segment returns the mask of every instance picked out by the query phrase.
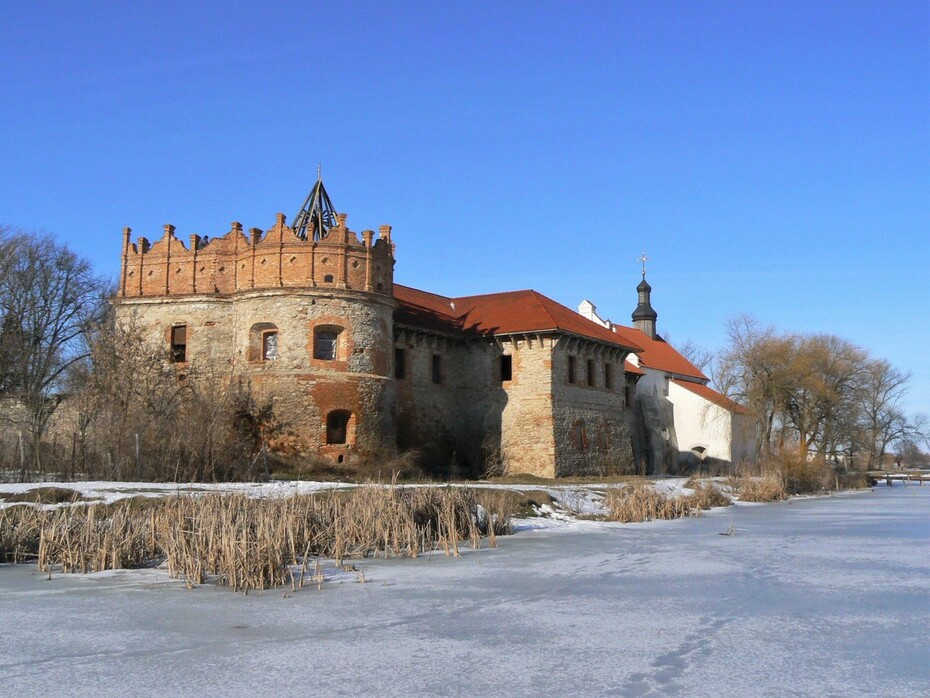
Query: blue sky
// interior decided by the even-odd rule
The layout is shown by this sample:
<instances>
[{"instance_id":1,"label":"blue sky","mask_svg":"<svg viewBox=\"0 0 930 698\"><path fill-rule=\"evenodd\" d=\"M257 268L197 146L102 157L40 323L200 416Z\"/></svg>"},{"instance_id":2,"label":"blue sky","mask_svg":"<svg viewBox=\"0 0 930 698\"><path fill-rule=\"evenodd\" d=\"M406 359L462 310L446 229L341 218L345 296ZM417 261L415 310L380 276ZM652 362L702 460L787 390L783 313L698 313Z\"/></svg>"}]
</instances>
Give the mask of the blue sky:
<instances>
[{"instance_id":1,"label":"blue sky","mask_svg":"<svg viewBox=\"0 0 930 698\"><path fill-rule=\"evenodd\" d=\"M726 319L746 312L783 330L837 333L914 374L908 409L930 413L930 209L928 205L930 35L926 2L786 2L648 2L265 3L8 3L0 9L0 77L5 101L0 113L0 223L52 232L116 279L122 226L156 239L166 221L177 225L179 235L224 233L232 220L267 229L279 210L293 216L314 180L318 161L335 204L356 231L390 222L397 245L396 281L453 296L532 287L573 308L585 296L615 321L630 323L640 253L646 250L661 333L714 350L724 343Z\"/></svg>"}]
</instances>

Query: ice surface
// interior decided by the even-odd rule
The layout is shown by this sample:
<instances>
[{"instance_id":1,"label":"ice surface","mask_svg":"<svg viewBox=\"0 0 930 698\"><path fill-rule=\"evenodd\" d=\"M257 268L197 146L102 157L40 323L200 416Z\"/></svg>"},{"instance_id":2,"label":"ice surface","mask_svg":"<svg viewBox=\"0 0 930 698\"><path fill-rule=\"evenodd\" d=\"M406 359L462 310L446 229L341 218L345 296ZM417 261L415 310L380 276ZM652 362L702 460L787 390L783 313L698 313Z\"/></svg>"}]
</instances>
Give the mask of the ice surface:
<instances>
[{"instance_id":1,"label":"ice surface","mask_svg":"<svg viewBox=\"0 0 930 698\"><path fill-rule=\"evenodd\" d=\"M323 589L243 595L208 585L191 590L153 569L86 575L54 575L50 582L31 565L0 566L0 691L7 695L474 695L895 696L930 695L930 487L896 485L866 493L715 510L695 519L627 525L567 520L522 526L516 535L499 538L499 548L464 552L459 561L435 554L418 560L354 560L367 581L328 567Z\"/></svg>"}]
</instances>

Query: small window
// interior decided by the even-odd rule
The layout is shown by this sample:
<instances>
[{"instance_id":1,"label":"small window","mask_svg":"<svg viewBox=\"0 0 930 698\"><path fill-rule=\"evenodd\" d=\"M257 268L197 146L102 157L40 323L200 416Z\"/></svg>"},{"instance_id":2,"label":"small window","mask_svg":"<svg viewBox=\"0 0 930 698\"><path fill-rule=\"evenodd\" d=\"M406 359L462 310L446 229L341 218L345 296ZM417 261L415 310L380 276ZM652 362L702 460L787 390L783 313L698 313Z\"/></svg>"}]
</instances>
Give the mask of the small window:
<instances>
[{"instance_id":1,"label":"small window","mask_svg":"<svg viewBox=\"0 0 930 698\"><path fill-rule=\"evenodd\" d=\"M576 357L569 354L568 359L568 368L567 379L569 384L574 384L576 380Z\"/></svg>"},{"instance_id":2,"label":"small window","mask_svg":"<svg viewBox=\"0 0 930 698\"><path fill-rule=\"evenodd\" d=\"M406 373L405 366L405 350L402 348L395 348L394 356L395 362L394 373L396 379L403 379Z\"/></svg>"},{"instance_id":3,"label":"small window","mask_svg":"<svg viewBox=\"0 0 930 698\"><path fill-rule=\"evenodd\" d=\"M330 274L326 274L328 275L324 275L324 280L323 278L324 283L333 283L334 277Z\"/></svg>"},{"instance_id":4,"label":"small window","mask_svg":"<svg viewBox=\"0 0 930 698\"><path fill-rule=\"evenodd\" d=\"M501 381L512 381L512 355L502 355L500 358L500 371Z\"/></svg>"},{"instance_id":5,"label":"small window","mask_svg":"<svg viewBox=\"0 0 930 698\"><path fill-rule=\"evenodd\" d=\"M326 431L326 438L327 444L345 444L347 440L348 423L350 416L350 412L343 410L336 410L327 414Z\"/></svg>"},{"instance_id":6,"label":"small window","mask_svg":"<svg viewBox=\"0 0 930 698\"><path fill-rule=\"evenodd\" d=\"M264 332L262 336L262 357L264 361L275 361L278 357L278 332L273 330Z\"/></svg>"},{"instance_id":7,"label":"small window","mask_svg":"<svg viewBox=\"0 0 930 698\"><path fill-rule=\"evenodd\" d=\"M334 329L330 328L318 328L315 333L314 344L314 358L324 360L335 360L337 355L338 332Z\"/></svg>"},{"instance_id":8,"label":"small window","mask_svg":"<svg viewBox=\"0 0 930 698\"><path fill-rule=\"evenodd\" d=\"M607 390L612 390L614 386L613 379L613 365L609 363L604 363L604 385Z\"/></svg>"},{"instance_id":9,"label":"small window","mask_svg":"<svg viewBox=\"0 0 930 698\"><path fill-rule=\"evenodd\" d=\"M186 325L179 325L171 327L171 338L170 342L171 356L171 361L181 363L186 362Z\"/></svg>"},{"instance_id":10,"label":"small window","mask_svg":"<svg viewBox=\"0 0 930 698\"><path fill-rule=\"evenodd\" d=\"M586 363L586 381L588 386L594 386L596 381L595 380L595 362L589 358Z\"/></svg>"},{"instance_id":11,"label":"small window","mask_svg":"<svg viewBox=\"0 0 930 698\"><path fill-rule=\"evenodd\" d=\"M442 383L442 357L438 354L434 354L432 357L432 382L436 384Z\"/></svg>"}]
</instances>

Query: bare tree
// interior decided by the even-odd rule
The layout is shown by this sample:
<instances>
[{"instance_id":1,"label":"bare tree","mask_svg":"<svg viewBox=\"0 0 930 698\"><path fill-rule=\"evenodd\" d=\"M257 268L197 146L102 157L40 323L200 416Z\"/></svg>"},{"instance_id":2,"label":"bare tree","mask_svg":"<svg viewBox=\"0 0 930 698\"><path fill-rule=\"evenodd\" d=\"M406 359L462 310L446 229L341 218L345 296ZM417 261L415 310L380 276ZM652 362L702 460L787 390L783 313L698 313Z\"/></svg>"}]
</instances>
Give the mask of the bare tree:
<instances>
[{"instance_id":1,"label":"bare tree","mask_svg":"<svg viewBox=\"0 0 930 698\"><path fill-rule=\"evenodd\" d=\"M873 360L866 366L861 391L861 399L865 445L868 456L867 464L870 469L880 466L887 448L894 442L908 437L909 423L903 412L899 408L899 403L906 393L909 374L898 371L885 360Z\"/></svg>"},{"instance_id":2,"label":"bare tree","mask_svg":"<svg viewBox=\"0 0 930 698\"><path fill-rule=\"evenodd\" d=\"M64 375L68 368L88 353L84 339L89 326L99 318L105 305L105 284L92 273L89 263L49 237L17 233L6 235L0 248L0 316L2 320L0 363L4 394L21 405L24 424L19 425L29 434L32 466L41 471L41 443L50 419L60 399Z\"/></svg>"}]
</instances>

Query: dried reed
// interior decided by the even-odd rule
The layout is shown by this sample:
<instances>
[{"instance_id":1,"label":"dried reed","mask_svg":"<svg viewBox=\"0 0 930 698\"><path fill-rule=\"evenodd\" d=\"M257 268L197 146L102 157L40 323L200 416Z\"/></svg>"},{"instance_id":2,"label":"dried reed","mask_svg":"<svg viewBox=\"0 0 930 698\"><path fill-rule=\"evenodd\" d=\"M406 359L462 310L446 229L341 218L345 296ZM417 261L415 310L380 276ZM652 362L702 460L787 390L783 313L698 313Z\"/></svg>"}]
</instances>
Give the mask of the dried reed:
<instances>
[{"instance_id":1,"label":"dried reed","mask_svg":"<svg viewBox=\"0 0 930 698\"><path fill-rule=\"evenodd\" d=\"M425 551L441 548L449 555L459 556L459 542L467 541L477 549L482 536L509 532L509 515L504 500L481 496L466 488L368 486L313 495L270 499L253 499L240 495L179 496L142 503L130 500L111 505L91 504L44 511L34 507L21 506L0 510L0 560L22 561L33 556L43 572L55 565L67 572L84 572L150 565L164 560L170 573L192 586L211 578L240 592L290 584L296 591L306 580L321 585L319 557L337 559L382 555L415 557ZM308 576L308 563L316 556L317 570Z\"/></svg>"},{"instance_id":2,"label":"dried reed","mask_svg":"<svg viewBox=\"0 0 930 698\"><path fill-rule=\"evenodd\" d=\"M732 502L724 495L711 485L695 484L693 494L671 497L655 491L652 487L644 483L636 483L630 486L608 489L605 500L609 519L626 523L663 519L674 519L700 515L701 511L716 506L727 506Z\"/></svg>"}]
</instances>

